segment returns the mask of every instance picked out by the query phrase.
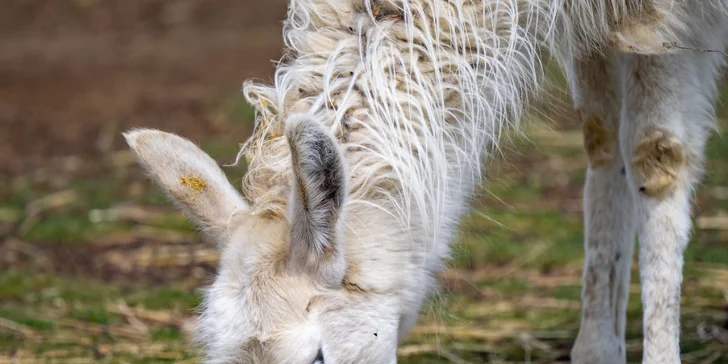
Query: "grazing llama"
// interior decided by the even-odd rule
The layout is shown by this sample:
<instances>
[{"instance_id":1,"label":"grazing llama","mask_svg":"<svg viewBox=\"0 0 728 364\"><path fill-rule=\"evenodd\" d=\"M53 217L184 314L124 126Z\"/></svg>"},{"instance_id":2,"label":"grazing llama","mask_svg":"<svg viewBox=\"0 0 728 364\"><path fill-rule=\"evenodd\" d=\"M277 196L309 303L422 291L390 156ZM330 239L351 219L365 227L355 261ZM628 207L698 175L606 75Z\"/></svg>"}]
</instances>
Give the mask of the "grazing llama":
<instances>
[{"instance_id":1,"label":"grazing llama","mask_svg":"<svg viewBox=\"0 0 728 364\"><path fill-rule=\"evenodd\" d=\"M640 270L644 311L644 363L679 363L679 311L684 249L689 239L691 194L700 177L705 142L714 123L713 110L721 53L728 32L722 0L291 0L284 31L286 48L272 87L247 82L243 93L258 111L255 132L238 157L248 159L249 171L243 183L245 199L229 183L217 164L188 140L160 131L139 129L124 135L149 175L219 247L222 257L216 281L207 291L195 334L209 363L395 363L397 342L417 320L418 310L435 285L435 274L443 269L460 218L481 178L484 161L494 154L502 133L514 126L540 87L542 54L549 51L566 68L583 126L588 165L585 193L585 257L581 328L571 355L574 363L625 363L625 316L635 231L640 239Z\"/></svg>"}]
</instances>

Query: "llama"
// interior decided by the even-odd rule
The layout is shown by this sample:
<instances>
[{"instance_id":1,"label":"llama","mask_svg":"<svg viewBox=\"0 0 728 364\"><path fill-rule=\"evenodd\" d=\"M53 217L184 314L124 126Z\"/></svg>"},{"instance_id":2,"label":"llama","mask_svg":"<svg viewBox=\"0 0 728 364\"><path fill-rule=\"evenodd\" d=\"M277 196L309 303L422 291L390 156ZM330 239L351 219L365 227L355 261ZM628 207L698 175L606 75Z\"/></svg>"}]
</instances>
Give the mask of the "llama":
<instances>
[{"instance_id":1,"label":"llama","mask_svg":"<svg viewBox=\"0 0 728 364\"><path fill-rule=\"evenodd\" d=\"M635 233L639 236L644 320L644 363L679 363L679 311L683 253L689 237L691 193L700 178L704 144L714 123L713 107L721 59L720 53L688 51L684 48L722 50L726 32L724 0L454 0L291 0L284 28L286 50L272 86L245 83L244 94L257 111L256 130L237 157L247 159L249 168L243 183L244 197L232 187L214 161L187 139L157 130L139 129L125 133L126 140L149 175L222 251L216 282L208 288L196 329L196 338L209 363L395 363L397 343L417 319L419 308L435 286L434 275L443 269L460 218L483 174L484 163L498 152L499 139L515 126L542 83L541 55L549 52L561 61L569 76L574 104L583 123L588 166L584 200L586 253L582 298L582 324L571 355L574 363L625 363L625 314Z\"/></svg>"}]
</instances>

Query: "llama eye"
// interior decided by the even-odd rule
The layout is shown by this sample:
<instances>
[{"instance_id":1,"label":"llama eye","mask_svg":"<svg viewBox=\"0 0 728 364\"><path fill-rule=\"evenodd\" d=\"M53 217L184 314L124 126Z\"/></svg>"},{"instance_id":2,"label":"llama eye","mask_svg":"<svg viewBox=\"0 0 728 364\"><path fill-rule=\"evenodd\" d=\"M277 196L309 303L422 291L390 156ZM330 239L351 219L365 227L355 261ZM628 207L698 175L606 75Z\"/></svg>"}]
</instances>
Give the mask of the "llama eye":
<instances>
[{"instance_id":1,"label":"llama eye","mask_svg":"<svg viewBox=\"0 0 728 364\"><path fill-rule=\"evenodd\" d=\"M324 358L323 353L321 349L319 349L319 350L316 357L312 363L310 364L324 364Z\"/></svg>"}]
</instances>

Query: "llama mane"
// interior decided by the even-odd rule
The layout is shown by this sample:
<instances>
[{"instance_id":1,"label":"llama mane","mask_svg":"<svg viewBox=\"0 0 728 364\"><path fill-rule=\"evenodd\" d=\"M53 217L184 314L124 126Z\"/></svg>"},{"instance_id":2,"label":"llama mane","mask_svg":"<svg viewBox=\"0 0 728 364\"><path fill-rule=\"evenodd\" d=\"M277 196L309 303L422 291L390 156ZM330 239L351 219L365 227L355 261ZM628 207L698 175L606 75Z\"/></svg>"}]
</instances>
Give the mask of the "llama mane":
<instances>
[{"instance_id":1,"label":"llama mane","mask_svg":"<svg viewBox=\"0 0 728 364\"><path fill-rule=\"evenodd\" d=\"M243 184L244 193L257 211L282 216L286 214L292 172L288 146L283 134L284 124L290 114L309 111L333 131L344 151L349 175L348 204L372 206L392 215L404 228L417 230L417 234L434 243L456 222L459 214L467 208L468 197L481 178L483 161L498 151L499 141L518 121L542 78L541 49L545 46L571 52L586 40L598 43L599 35L608 33L609 18L626 10L616 5L602 5L596 12L577 2L568 6L560 0L416 0L376 1L291 0L284 27L285 53L276 70L273 87L246 81L243 94L256 111L255 131L241 149L237 159L247 158L249 169ZM560 39L572 39L553 47L557 32ZM579 27L569 26L572 18Z\"/></svg>"}]
</instances>

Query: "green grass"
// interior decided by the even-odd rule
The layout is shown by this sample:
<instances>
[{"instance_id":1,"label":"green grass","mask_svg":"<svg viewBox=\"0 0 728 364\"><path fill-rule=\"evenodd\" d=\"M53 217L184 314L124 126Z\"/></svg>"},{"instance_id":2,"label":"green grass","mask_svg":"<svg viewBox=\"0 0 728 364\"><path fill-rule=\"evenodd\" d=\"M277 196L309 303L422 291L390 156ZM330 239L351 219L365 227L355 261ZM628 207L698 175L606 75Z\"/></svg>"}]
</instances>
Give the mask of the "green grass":
<instances>
[{"instance_id":1,"label":"green grass","mask_svg":"<svg viewBox=\"0 0 728 364\"><path fill-rule=\"evenodd\" d=\"M70 313L70 317L76 319L95 323L104 324L111 324L119 322L119 316L111 313L102 308L96 307L85 307L83 308L74 308Z\"/></svg>"},{"instance_id":2,"label":"green grass","mask_svg":"<svg viewBox=\"0 0 728 364\"><path fill-rule=\"evenodd\" d=\"M149 290L141 291L136 294L128 295L126 300L133 305L141 305L149 309L156 310L173 310L179 312L187 312L198 306L201 298L194 290L186 289L180 287L178 288L172 287L162 287Z\"/></svg>"},{"instance_id":3,"label":"green grass","mask_svg":"<svg viewBox=\"0 0 728 364\"><path fill-rule=\"evenodd\" d=\"M30 316L24 309L17 307L15 308L4 308L0 309L0 317L11 318L16 322L20 324L28 327L35 330L41 331L52 330L55 326L52 320L42 319Z\"/></svg>"}]
</instances>

